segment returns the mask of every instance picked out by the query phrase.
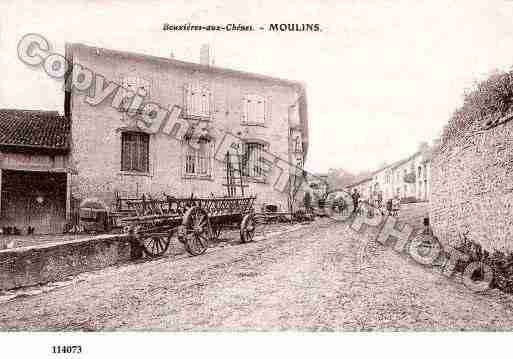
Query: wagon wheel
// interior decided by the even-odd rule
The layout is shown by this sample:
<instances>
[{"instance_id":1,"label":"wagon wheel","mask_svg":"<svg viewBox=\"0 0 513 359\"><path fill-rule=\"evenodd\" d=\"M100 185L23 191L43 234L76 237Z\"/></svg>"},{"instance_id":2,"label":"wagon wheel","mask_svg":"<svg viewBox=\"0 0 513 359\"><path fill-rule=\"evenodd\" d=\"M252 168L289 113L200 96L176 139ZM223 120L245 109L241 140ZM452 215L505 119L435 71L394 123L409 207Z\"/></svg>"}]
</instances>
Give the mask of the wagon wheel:
<instances>
[{"instance_id":1,"label":"wagon wheel","mask_svg":"<svg viewBox=\"0 0 513 359\"><path fill-rule=\"evenodd\" d=\"M183 220L184 232L184 244L186 251L195 256L203 254L208 247L209 241L213 236L209 218L206 212L199 207L192 207L187 211Z\"/></svg>"},{"instance_id":2,"label":"wagon wheel","mask_svg":"<svg viewBox=\"0 0 513 359\"><path fill-rule=\"evenodd\" d=\"M250 213L250 214L245 215L241 223L240 234L241 240L244 244L245 243L252 241L254 236L256 227L256 223L254 214Z\"/></svg>"},{"instance_id":3,"label":"wagon wheel","mask_svg":"<svg viewBox=\"0 0 513 359\"><path fill-rule=\"evenodd\" d=\"M212 239L217 240L219 240L222 230L222 226L218 224L219 225L216 225L212 226Z\"/></svg>"},{"instance_id":4,"label":"wagon wheel","mask_svg":"<svg viewBox=\"0 0 513 359\"><path fill-rule=\"evenodd\" d=\"M164 234L156 234L154 235L150 235L141 239L140 241L142 245L144 252L151 257L154 258L162 256L167 250L170 244L172 233L167 236Z\"/></svg>"}]
</instances>

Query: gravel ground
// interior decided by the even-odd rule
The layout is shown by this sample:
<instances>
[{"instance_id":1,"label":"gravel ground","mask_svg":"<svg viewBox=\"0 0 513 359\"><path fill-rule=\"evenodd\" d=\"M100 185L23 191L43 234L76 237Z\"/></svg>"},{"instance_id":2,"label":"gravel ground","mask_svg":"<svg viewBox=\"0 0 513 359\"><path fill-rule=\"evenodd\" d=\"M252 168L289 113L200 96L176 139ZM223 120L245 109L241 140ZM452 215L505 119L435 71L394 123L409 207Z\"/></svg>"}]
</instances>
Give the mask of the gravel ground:
<instances>
[{"instance_id":1,"label":"gravel ground","mask_svg":"<svg viewBox=\"0 0 513 359\"><path fill-rule=\"evenodd\" d=\"M169 330L175 331L278 330L328 331L337 330L511 330L513 326L513 299L494 290L485 294L475 294L453 279L447 279L432 269L423 267L388 248L365 240L363 235L355 233L344 224L333 223L328 219L321 219L312 224L300 226L295 231L266 238L260 237L254 243L213 248L201 257L170 256L157 260L120 266L89 274L67 286L42 293L19 298L3 303L0 312L0 329L5 330Z\"/></svg>"}]
</instances>

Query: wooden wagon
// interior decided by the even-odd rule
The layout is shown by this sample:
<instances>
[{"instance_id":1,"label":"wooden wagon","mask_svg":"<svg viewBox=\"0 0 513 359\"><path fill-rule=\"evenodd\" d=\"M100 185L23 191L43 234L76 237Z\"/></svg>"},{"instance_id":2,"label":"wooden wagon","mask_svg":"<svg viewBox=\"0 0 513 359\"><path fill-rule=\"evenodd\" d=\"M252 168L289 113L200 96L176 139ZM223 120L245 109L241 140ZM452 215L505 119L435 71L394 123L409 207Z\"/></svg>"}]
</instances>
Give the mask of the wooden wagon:
<instances>
[{"instance_id":1,"label":"wooden wagon","mask_svg":"<svg viewBox=\"0 0 513 359\"><path fill-rule=\"evenodd\" d=\"M183 243L187 252L193 255L199 255L204 253L208 247L210 241L218 239L223 229L236 226L239 228L241 241L245 243L253 240L255 231L254 196L197 198L192 197L186 198L177 198L166 195L164 199L146 199L146 198L126 200L125 212L129 215L120 218L120 224L140 242L145 253L152 257L158 257L163 255L169 247L173 235L177 236L179 241Z\"/></svg>"}]
</instances>

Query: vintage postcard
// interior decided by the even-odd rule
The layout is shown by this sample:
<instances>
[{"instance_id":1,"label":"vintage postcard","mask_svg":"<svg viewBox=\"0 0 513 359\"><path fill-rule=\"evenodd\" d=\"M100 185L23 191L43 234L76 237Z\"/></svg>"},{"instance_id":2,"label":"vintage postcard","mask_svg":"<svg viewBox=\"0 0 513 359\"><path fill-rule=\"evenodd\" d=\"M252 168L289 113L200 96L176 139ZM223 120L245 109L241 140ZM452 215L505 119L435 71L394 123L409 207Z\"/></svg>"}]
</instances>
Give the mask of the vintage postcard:
<instances>
[{"instance_id":1,"label":"vintage postcard","mask_svg":"<svg viewBox=\"0 0 513 359\"><path fill-rule=\"evenodd\" d=\"M30 341L36 331L76 335L47 342L45 357L81 358L86 354L85 332L142 334L135 339L125 338L125 350L133 343L192 332L199 341L213 332L242 336L247 332L283 333L335 332L339 339L353 332L438 332L443 338L456 331L513 331L513 1L273 1L173 1L1 0L0 11L0 330L7 338L15 332Z\"/></svg>"}]
</instances>

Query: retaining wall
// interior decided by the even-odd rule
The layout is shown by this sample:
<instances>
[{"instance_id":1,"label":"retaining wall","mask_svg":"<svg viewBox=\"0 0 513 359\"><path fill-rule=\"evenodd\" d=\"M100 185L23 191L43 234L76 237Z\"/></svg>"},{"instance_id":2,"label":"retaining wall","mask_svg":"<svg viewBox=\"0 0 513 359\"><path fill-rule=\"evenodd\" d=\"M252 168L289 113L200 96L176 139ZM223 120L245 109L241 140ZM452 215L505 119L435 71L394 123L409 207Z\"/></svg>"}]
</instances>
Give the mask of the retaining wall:
<instances>
[{"instance_id":1,"label":"retaining wall","mask_svg":"<svg viewBox=\"0 0 513 359\"><path fill-rule=\"evenodd\" d=\"M138 248L125 233L117 235L103 235L65 242L10 249L0 250L0 290L5 290L62 280L72 275L103 268L119 263L127 262L138 255Z\"/></svg>"},{"instance_id":2,"label":"retaining wall","mask_svg":"<svg viewBox=\"0 0 513 359\"><path fill-rule=\"evenodd\" d=\"M468 231L468 238L480 244L489 251L496 249L504 251L513 251L513 120L491 128L475 126L464 133L456 135L435 151L432 158L430 216L434 232L443 242L453 246L458 245L462 234Z\"/></svg>"}]
</instances>

